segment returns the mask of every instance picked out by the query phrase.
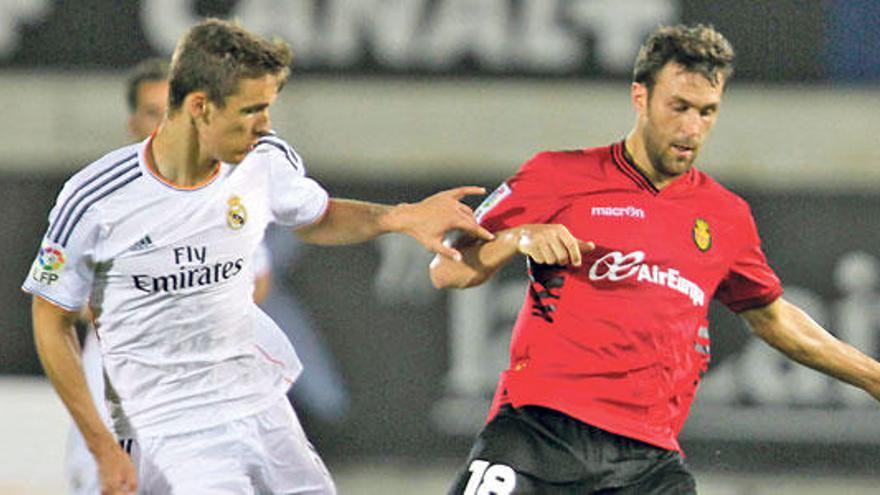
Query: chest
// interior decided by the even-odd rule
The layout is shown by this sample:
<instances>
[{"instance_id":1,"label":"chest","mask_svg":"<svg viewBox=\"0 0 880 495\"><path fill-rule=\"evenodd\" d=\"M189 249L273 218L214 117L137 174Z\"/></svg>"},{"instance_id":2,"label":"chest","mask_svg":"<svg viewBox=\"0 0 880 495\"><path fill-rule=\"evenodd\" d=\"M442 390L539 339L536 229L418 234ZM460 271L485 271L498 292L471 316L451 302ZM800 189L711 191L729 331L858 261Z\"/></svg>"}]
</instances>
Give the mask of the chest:
<instances>
[{"instance_id":1,"label":"chest","mask_svg":"<svg viewBox=\"0 0 880 495\"><path fill-rule=\"evenodd\" d=\"M270 217L266 196L260 184L248 184L234 178L229 178L201 191L188 192L155 190L123 198L107 206L106 223L102 226L101 237L96 248L95 259L99 264L112 264L114 271L130 272L141 271L145 268L163 269L220 264L250 257L259 243Z\"/></svg>"},{"instance_id":2,"label":"chest","mask_svg":"<svg viewBox=\"0 0 880 495\"><path fill-rule=\"evenodd\" d=\"M661 197L627 191L611 191L579 196L568 201L565 207L558 211L553 221L565 224L578 239L593 241L598 248L586 260L591 263L601 259L635 260L650 267L656 266L660 270L676 270L700 281L702 285L710 285L721 277L728 267L732 255L741 243L731 222L727 219L724 211L710 201L684 198L665 199ZM609 253L619 253L608 258Z\"/></svg>"}]
</instances>

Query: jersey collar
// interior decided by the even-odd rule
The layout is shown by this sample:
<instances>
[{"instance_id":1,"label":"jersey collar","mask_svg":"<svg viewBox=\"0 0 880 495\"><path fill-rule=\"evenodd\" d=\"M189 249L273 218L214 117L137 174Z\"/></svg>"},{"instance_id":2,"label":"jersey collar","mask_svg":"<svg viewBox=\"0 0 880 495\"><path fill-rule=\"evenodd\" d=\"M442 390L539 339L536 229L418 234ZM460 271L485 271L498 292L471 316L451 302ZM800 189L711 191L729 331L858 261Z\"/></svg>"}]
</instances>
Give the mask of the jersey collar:
<instances>
[{"instance_id":1,"label":"jersey collar","mask_svg":"<svg viewBox=\"0 0 880 495\"><path fill-rule=\"evenodd\" d=\"M625 146L625 140L620 141L611 145L611 153L612 161L619 170L638 187L654 195L660 194L661 192L684 185L692 184L694 182L696 171L694 166L687 172L678 177L661 191L653 183L635 163Z\"/></svg>"},{"instance_id":2,"label":"jersey collar","mask_svg":"<svg viewBox=\"0 0 880 495\"><path fill-rule=\"evenodd\" d=\"M161 175L152 159L152 145L156 132L154 131L147 139L141 150L141 160L149 175L168 188L179 191L193 191L201 189L211 184L218 176L222 167L221 163L217 161L212 172L206 179L199 183L192 186L180 186L169 181Z\"/></svg>"}]
</instances>

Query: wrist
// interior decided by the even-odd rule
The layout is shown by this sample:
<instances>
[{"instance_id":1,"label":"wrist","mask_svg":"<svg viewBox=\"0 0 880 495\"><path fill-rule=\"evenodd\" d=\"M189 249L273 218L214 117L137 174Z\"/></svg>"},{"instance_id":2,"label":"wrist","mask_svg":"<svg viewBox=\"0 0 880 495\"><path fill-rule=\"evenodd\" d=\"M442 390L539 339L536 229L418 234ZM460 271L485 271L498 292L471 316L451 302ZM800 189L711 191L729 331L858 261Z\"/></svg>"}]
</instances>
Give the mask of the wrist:
<instances>
[{"instance_id":1,"label":"wrist","mask_svg":"<svg viewBox=\"0 0 880 495\"><path fill-rule=\"evenodd\" d=\"M119 446L114 436L108 432L106 435L101 435L93 441L88 443L88 449L97 460L115 451Z\"/></svg>"},{"instance_id":2,"label":"wrist","mask_svg":"<svg viewBox=\"0 0 880 495\"><path fill-rule=\"evenodd\" d=\"M522 252L521 247L523 243L528 241L528 230L523 226L518 226L505 230L496 236L496 240L502 243L512 252Z\"/></svg>"},{"instance_id":3,"label":"wrist","mask_svg":"<svg viewBox=\"0 0 880 495\"><path fill-rule=\"evenodd\" d=\"M413 205L408 203L400 203L394 206L386 205L381 206L377 221L380 232L384 233L393 232L404 232L407 228L406 218Z\"/></svg>"}]
</instances>

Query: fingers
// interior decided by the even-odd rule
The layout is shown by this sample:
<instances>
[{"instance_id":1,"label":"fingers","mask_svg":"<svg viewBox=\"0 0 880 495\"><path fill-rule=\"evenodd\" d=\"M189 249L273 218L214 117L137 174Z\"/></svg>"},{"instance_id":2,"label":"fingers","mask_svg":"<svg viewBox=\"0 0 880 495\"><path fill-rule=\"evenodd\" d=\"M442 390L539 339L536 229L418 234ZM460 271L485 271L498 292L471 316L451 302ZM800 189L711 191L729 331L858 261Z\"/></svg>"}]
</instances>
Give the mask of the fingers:
<instances>
[{"instance_id":1,"label":"fingers","mask_svg":"<svg viewBox=\"0 0 880 495\"><path fill-rule=\"evenodd\" d=\"M455 207L458 212L466 218L470 219L474 218L473 212L470 207L460 202L456 202L456 206Z\"/></svg>"},{"instance_id":2,"label":"fingers","mask_svg":"<svg viewBox=\"0 0 880 495\"><path fill-rule=\"evenodd\" d=\"M567 252L568 257L572 265L577 267L581 266L582 262L581 250L579 248L579 241L572 237L564 240L564 246Z\"/></svg>"},{"instance_id":3,"label":"fingers","mask_svg":"<svg viewBox=\"0 0 880 495\"><path fill-rule=\"evenodd\" d=\"M564 239L558 238L548 244L545 250L551 255L552 264L565 265L569 264L570 260L569 252Z\"/></svg>"},{"instance_id":4,"label":"fingers","mask_svg":"<svg viewBox=\"0 0 880 495\"><path fill-rule=\"evenodd\" d=\"M562 225L544 225L537 227L532 226L521 233L518 248L521 253L530 257L537 263L545 264L581 266L583 262L583 253L589 252L595 249L595 244L590 241L582 241L576 238Z\"/></svg>"},{"instance_id":5,"label":"fingers","mask_svg":"<svg viewBox=\"0 0 880 495\"><path fill-rule=\"evenodd\" d=\"M590 241L586 241L578 240L578 248L581 253L587 253L595 250L596 246L594 242Z\"/></svg>"},{"instance_id":6,"label":"fingers","mask_svg":"<svg viewBox=\"0 0 880 495\"><path fill-rule=\"evenodd\" d=\"M452 259L456 261L462 261L463 257L459 251L449 246L447 246L442 243L436 243L427 247L432 251L438 254Z\"/></svg>"},{"instance_id":7,"label":"fingers","mask_svg":"<svg viewBox=\"0 0 880 495\"><path fill-rule=\"evenodd\" d=\"M464 231L480 239L487 241L494 240L495 236L489 231L474 221L472 217L468 220L457 223L454 227Z\"/></svg>"},{"instance_id":8,"label":"fingers","mask_svg":"<svg viewBox=\"0 0 880 495\"><path fill-rule=\"evenodd\" d=\"M482 195L486 193L486 189L484 187L476 186L461 186L441 192L440 194L447 194L457 200L469 195Z\"/></svg>"}]
</instances>

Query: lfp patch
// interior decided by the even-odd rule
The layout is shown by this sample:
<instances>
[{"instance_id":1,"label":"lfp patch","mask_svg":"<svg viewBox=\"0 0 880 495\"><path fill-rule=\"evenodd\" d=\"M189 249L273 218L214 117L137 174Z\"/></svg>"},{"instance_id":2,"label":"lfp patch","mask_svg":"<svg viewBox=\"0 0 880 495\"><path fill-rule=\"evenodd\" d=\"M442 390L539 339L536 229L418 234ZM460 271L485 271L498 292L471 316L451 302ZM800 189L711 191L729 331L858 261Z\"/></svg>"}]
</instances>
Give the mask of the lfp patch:
<instances>
[{"instance_id":1,"label":"lfp patch","mask_svg":"<svg viewBox=\"0 0 880 495\"><path fill-rule=\"evenodd\" d=\"M37 282L44 285L51 285L55 283L60 279L62 270L66 261L65 255L60 247L50 245L46 245L41 247L36 260L35 260L31 276Z\"/></svg>"},{"instance_id":2,"label":"lfp patch","mask_svg":"<svg viewBox=\"0 0 880 495\"><path fill-rule=\"evenodd\" d=\"M61 269L65 263L65 257L63 252L60 248L52 246L43 246L40 250L38 256L38 261L43 270L56 272L61 270Z\"/></svg>"},{"instance_id":3,"label":"lfp patch","mask_svg":"<svg viewBox=\"0 0 880 495\"><path fill-rule=\"evenodd\" d=\"M500 186L493 191L479 206L474 212L475 219L479 223L487 213L504 199L511 194L511 190L507 183L503 182Z\"/></svg>"}]
</instances>

